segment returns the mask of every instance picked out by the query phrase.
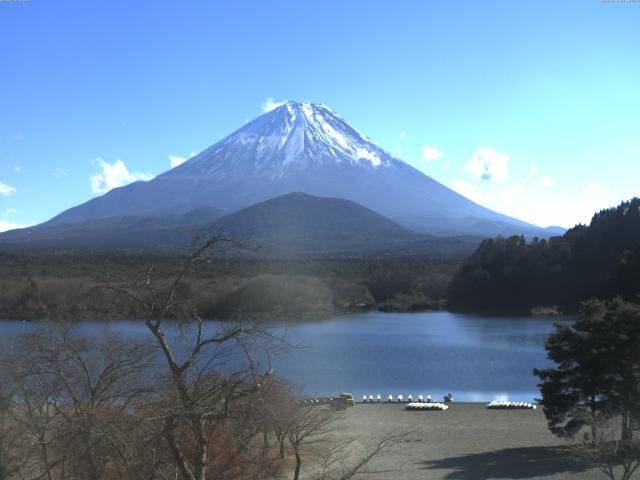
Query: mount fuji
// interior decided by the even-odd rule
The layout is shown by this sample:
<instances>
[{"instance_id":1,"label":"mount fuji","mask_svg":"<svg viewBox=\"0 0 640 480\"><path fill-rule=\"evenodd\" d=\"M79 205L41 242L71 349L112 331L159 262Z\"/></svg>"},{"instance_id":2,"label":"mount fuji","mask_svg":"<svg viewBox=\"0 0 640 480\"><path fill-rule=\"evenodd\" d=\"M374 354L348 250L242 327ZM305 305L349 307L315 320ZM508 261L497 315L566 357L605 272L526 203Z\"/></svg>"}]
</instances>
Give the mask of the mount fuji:
<instances>
[{"instance_id":1,"label":"mount fuji","mask_svg":"<svg viewBox=\"0 0 640 480\"><path fill-rule=\"evenodd\" d=\"M484 208L443 185L387 152L325 105L299 102L287 102L255 119L179 166L165 172L149 181L139 181L110 191L102 196L65 211L41 225L10 233L14 241L22 234L23 238L37 238L39 234L52 229L58 232L82 230L82 225L109 224L116 219L160 219L191 218L192 223L206 223L214 220L210 212L215 211L217 217L229 215L257 203L294 192L355 202L411 231L434 236L470 236L481 237L518 234L532 236L549 237L549 232L539 227ZM196 213L202 211L210 213L200 218Z\"/></svg>"}]
</instances>

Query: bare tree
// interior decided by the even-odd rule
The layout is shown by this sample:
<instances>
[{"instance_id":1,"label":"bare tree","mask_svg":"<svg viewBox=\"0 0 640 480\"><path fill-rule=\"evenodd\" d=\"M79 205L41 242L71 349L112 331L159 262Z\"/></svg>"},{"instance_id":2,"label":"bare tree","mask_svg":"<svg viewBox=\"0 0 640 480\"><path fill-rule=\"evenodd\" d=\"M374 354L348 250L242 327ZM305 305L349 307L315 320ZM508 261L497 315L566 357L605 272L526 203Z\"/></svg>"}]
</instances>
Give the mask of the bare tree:
<instances>
[{"instance_id":1,"label":"bare tree","mask_svg":"<svg viewBox=\"0 0 640 480\"><path fill-rule=\"evenodd\" d=\"M583 443L574 447L574 452L579 459L599 470L611 480L630 480L633 475L640 467L640 439L623 435L620 425L612 415L607 418L599 418L595 426L599 436L595 440L587 437Z\"/></svg>"},{"instance_id":2,"label":"bare tree","mask_svg":"<svg viewBox=\"0 0 640 480\"><path fill-rule=\"evenodd\" d=\"M299 408L299 401L297 395L285 381L277 378L272 378L270 382L264 388L260 390L257 396L258 404L259 420L259 424L263 437L264 447L268 448L268 437L272 433L277 443L279 458L284 460L289 430L292 426L292 419L295 419Z\"/></svg>"},{"instance_id":3,"label":"bare tree","mask_svg":"<svg viewBox=\"0 0 640 480\"><path fill-rule=\"evenodd\" d=\"M12 427L9 420L9 414L12 403L10 398L4 391L0 391L0 480L4 480L8 479L15 469L16 471L18 466L14 465L16 459L11 450L18 444L19 436Z\"/></svg>"},{"instance_id":4,"label":"bare tree","mask_svg":"<svg viewBox=\"0 0 640 480\"><path fill-rule=\"evenodd\" d=\"M157 419L163 422L162 432L181 477L185 480L206 480L212 463L209 434L232 420L232 405L263 387L263 383L269 376L270 369L269 352L276 338L265 329L250 325L235 325L211 331L197 312L189 308L179 294L185 276L199 262L207 261L207 252L221 242L217 237L207 241L187 259L176 274L162 285L154 279L153 268L149 269L142 284L105 287L116 291L134 301L145 314L144 324L152 335L161 351L167 371L167 395L158 405L161 412ZM173 326L177 326L184 347L181 351L169 338ZM226 369L225 361L230 359L236 368Z\"/></svg>"},{"instance_id":5,"label":"bare tree","mask_svg":"<svg viewBox=\"0 0 640 480\"><path fill-rule=\"evenodd\" d=\"M285 347L283 328L275 331L255 324L208 324L191 308L182 283L189 271L201 261L207 261L206 252L219 241L213 238L190 256L173 276L157 280L151 267L141 282L103 287L136 303L138 309L145 313L144 326L150 335L147 343L131 342L105 329L103 336L80 337L74 328L65 325L38 331L20 338L13 351L3 353L0 383L7 390L0 405L0 480L89 480L263 480L281 478L283 461L290 451L296 459L294 479L299 480L304 456L313 459L322 479L351 479L362 473L373 458L388 451L396 436L388 436L369 449L354 450L355 439L337 443L328 436L337 413L328 407L304 406L292 389L284 381L273 377L270 365L273 351ZM278 450L268 447L271 434L277 439Z\"/></svg>"},{"instance_id":6,"label":"bare tree","mask_svg":"<svg viewBox=\"0 0 640 480\"><path fill-rule=\"evenodd\" d=\"M320 473L315 476L315 480L350 480L360 476L384 473L389 473L389 470L377 469L369 469L371 463L378 457L392 454L397 444L410 435L410 431L403 432L393 432L385 434L381 438L371 445L359 448L358 441L355 437L331 443L329 448L322 452L311 457L320 468Z\"/></svg>"},{"instance_id":7,"label":"bare tree","mask_svg":"<svg viewBox=\"0 0 640 480\"><path fill-rule=\"evenodd\" d=\"M298 409L289 416L289 423L286 427L287 435L295 456L295 468L293 474L293 480L299 480L303 458L309 458L314 467L309 478L316 480L349 480L368 474L388 472L389 471L367 469L376 457L390 454L395 446L412 432L394 432L386 434L370 445L362 445L358 437L354 437L337 440L333 434L338 412L323 406L310 406L298 405Z\"/></svg>"},{"instance_id":8,"label":"bare tree","mask_svg":"<svg viewBox=\"0 0 640 480\"><path fill-rule=\"evenodd\" d=\"M302 456L304 452L309 450L323 440L323 436L329 432L329 427L334 418L334 411L324 407L316 406L299 406L289 419L289 423L285 428L287 436L295 456L295 466L293 480L298 480L302 463Z\"/></svg>"},{"instance_id":9,"label":"bare tree","mask_svg":"<svg viewBox=\"0 0 640 480\"><path fill-rule=\"evenodd\" d=\"M160 462L161 455L155 455L157 448L150 447L153 437L145 427L145 418L137 411L154 393L150 374L154 352L146 345L132 344L115 335L107 334L97 338L77 337L66 327L27 335L20 339L17 349L5 357L3 363L3 377L9 385L13 403L8 410L14 426L18 426L28 441L14 454L23 461L17 466L16 472L20 478L72 479L95 478L117 478L146 479L155 471ZM148 461L154 454L157 460ZM146 444L149 448L140 448Z\"/></svg>"}]
</instances>

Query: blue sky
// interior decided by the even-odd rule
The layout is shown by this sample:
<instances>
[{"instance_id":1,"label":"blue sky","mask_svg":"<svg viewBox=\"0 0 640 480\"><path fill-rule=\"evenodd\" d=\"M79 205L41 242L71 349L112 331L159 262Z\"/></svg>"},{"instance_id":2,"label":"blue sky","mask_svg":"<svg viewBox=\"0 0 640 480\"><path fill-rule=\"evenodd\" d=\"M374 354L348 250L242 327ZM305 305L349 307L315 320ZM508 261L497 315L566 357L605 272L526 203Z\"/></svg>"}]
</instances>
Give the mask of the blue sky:
<instances>
[{"instance_id":1,"label":"blue sky","mask_svg":"<svg viewBox=\"0 0 640 480\"><path fill-rule=\"evenodd\" d=\"M325 103L389 151L438 180L490 208L544 226L588 221L594 211L640 194L640 2L572 1L350 1L120 1L97 2L25 0L0 3L0 229L41 222L110 188L140 178L148 178L170 168L170 156L185 158L209 146L261 113L266 101L296 100Z\"/></svg>"}]
</instances>

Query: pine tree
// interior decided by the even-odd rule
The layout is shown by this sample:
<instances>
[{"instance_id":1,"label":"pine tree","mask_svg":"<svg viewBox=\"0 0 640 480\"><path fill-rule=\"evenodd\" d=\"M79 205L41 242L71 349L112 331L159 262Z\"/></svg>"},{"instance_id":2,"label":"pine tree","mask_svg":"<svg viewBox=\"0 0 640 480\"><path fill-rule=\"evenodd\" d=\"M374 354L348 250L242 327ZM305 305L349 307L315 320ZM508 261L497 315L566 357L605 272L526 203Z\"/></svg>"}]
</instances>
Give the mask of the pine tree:
<instances>
[{"instance_id":1,"label":"pine tree","mask_svg":"<svg viewBox=\"0 0 640 480\"><path fill-rule=\"evenodd\" d=\"M591 426L593 441L597 440L596 426L601 418L619 416L622 422L622 440L630 439L634 423L640 419L640 306L617 299L610 302L594 300L583 303L578 319L573 325L557 324L555 331L551 333L546 344L548 358L556 363L557 367L533 371L541 380L542 405L551 431L560 436L572 436L585 426Z\"/></svg>"}]
</instances>

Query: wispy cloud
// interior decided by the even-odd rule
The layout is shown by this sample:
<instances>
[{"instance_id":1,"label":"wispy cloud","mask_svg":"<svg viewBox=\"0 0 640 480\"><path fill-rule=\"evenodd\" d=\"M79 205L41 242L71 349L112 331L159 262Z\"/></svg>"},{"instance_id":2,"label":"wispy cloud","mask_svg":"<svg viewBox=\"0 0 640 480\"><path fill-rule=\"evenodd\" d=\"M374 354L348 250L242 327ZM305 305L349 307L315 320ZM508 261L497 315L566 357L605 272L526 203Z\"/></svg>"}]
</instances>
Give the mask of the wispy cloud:
<instances>
[{"instance_id":1,"label":"wispy cloud","mask_svg":"<svg viewBox=\"0 0 640 480\"><path fill-rule=\"evenodd\" d=\"M123 161L119 158L113 165L101 159L98 159L101 168L101 172L91 177L90 180L91 190L95 193L105 193L114 188L120 187L138 180L149 180L153 178L152 174L137 172L129 172Z\"/></svg>"},{"instance_id":2,"label":"wispy cloud","mask_svg":"<svg viewBox=\"0 0 640 480\"><path fill-rule=\"evenodd\" d=\"M508 176L508 154L496 151L487 145L486 147L478 147L471 157L463 167L463 170L477 178L485 180L490 180L499 182L507 180Z\"/></svg>"},{"instance_id":3,"label":"wispy cloud","mask_svg":"<svg viewBox=\"0 0 640 480\"><path fill-rule=\"evenodd\" d=\"M599 181L595 180L590 183L584 187L583 192L586 194L591 196L604 194L608 192L608 189L602 185Z\"/></svg>"},{"instance_id":4,"label":"wispy cloud","mask_svg":"<svg viewBox=\"0 0 640 480\"><path fill-rule=\"evenodd\" d=\"M276 102L270 97L268 97L263 103L261 107L263 113L269 112L277 108L287 102L284 101L280 102Z\"/></svg>"},{"instance_id":5,"label":"wispy cloud","mask_svg":"<svg viewBox=\"0 0 640 480\"><path fill-rule=\"evenodd\" d=\"M64 169L58 167L54 170L53 175L55 177L59 177L57 178L64 177L68 177L68 171L67 171Z\"/></svg>"},{"instance_id":6,"label":"wispy cloud","mask_svg":"<svg viewBox=\"0 0 640 480\"><path fill-rule=\"evenodd\" d=\"M437 159L442 157L442 153L437 146L433 145L434 146L428 145L423 145L422 150L422 159L427 162Z\"/></svg>"},{"instance_id":7,"label":"wispy cloud","mask_svg":"<svg viewBox=\"0 0 640 480\"><path fill-rule=\"evenodd\" d=\"M553 179L549 176L541 176L535 183L536 186L540 188L549 188L553 187Z\"/></svg>"},{"instance_id":8,"label":"wispy cloud","mask_svg":"<svg viewBox=\"0 0 640 480\"><path fill-rule=\"evenodd\" d=\"M477 203L480 203L485 200L484 196L482 195L477 186L460 180L456 180L452 183L451 187L454 191Z\"/></svg>"},{"instance_id":9,"label":"wispy cloud","mask_svg":"<svg viewBox=\"0 0 640 480\"><path fill-rule=\"evenodd\" d=\"M12 139L15 141L23 141L27 138L26 137L24 134L20 133L14 133L16 134L12 135Z\"/></svg>"},{"instance_id":10,"label":"wispy cloud","mask_svg":"<svg viewBox=\"0 0 640 480\"><path fill-rule=\"evenodd\" d=\"M551 176L545 175L538 177L538 168L536 162L533 162L529 169L529 177L527 183L536 187L546 189L553 187L553 180Z\"/></svg>"},{"instance_id":11,"label":"wispy cloud","mask_svg":"<svg viewBox=\"0 0 640 480\"><path fill-rule=\"evenodd\" d=\"M401 131L399 135L400 140L402 140L406 139L406 133L405 131Z\"/></svg>"},{"instance_id":12,"label":"wispy cloud","mask_svg":"<svg viewBox=\"0 0 640 480\"><path fill-rule=\"evenodd\" d=\"M22 170L23 169L19 166L15 166L14 169L14 170L16 173L20 173Z\"/></svg>"},{"instance_id":13,"label":"wispy cloud","mask_svg":"<svg viewBox=\"0 0 640 480\"><path fill-rule=\"evenodd\" d=\"M7 197L11 195L16 192L16 189L2 182L0 182L0 195Z\"/></svg>"},{"instance_id":14,"label":"wispy cloud","mask_svg":"<svg viewBox=\"0 0 640 480\"><path fill-rule=\"evenodd\" d=\"M11 215L13 215L17 213L17 210L14 208L10 208L6 210L6 214Z\"/></svg>"},{"instance_id":15,"label":"wispy cloud","mask_svg":"<svg viewBox=\"0 0 640 480\"><path fill-rule=\"evenodd\" d=\"M507 186L503 188L497 188L495 191L495 196L502 202L512 202L518 199L521 195L523 191L521 186L517 185L513 185L511 186Z\"/></svg>"},{"instance_id":16,"label":"wispy cloud","mask_svg":"<svg viewBox=\"0 0 640 480\"><path fill-rule=\"evenodd\" d=\"M0 232L3 232L15 229L21 228L25 228L30 226L32 225L26 224L19 224L6 221L0 219Z\"/></svg>"},{"instance_id":17,"label":"wispy cloud","mask_svg":"<svg viewBox=\"0 0 640 480\"><path fill-rule=\"evenodd\" d=\"M171 168L174 168L186 162L187 158L174 155L169 155L170 165Z\"/></svg>"},{"instance_id":18,"label":"wispy cloud","mask_svg":"<svg viewBox=\"0 0 640 480\"><path fill-rule=\"evenodd\" d=\"M170 154L169 156L170 164L170 168L174 168L182 164L188 160L188 158ZM189 156L189 158L190 158L196 155L196 152L191 152Z\"/></svg>"}]
</instances>

